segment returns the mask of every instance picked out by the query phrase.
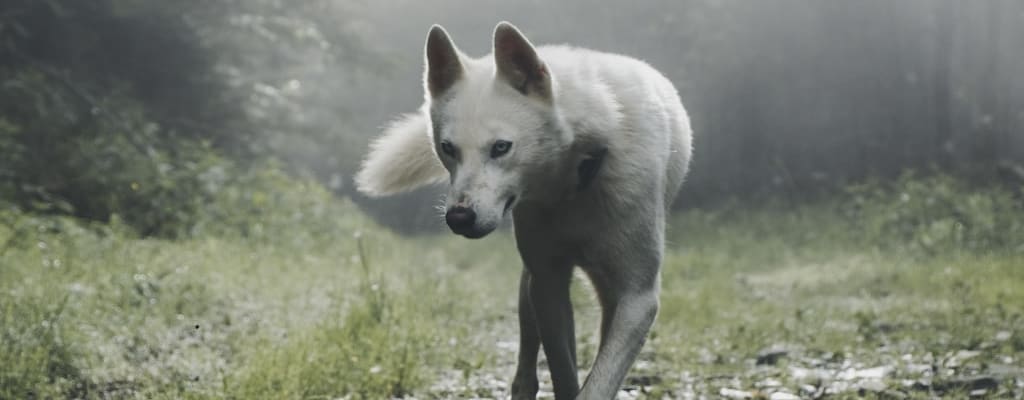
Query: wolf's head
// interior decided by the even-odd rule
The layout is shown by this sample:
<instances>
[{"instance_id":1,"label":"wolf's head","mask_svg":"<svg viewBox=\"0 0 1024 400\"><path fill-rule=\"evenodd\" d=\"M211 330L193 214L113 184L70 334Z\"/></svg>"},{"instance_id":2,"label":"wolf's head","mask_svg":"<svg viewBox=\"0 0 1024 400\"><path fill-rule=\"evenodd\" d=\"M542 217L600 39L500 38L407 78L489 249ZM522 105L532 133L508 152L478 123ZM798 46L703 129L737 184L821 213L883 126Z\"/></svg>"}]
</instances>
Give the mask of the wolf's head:
<instances>
[{"instance_id":1,"label":"wolf's head","mask_svg":"<svg viewBox=\"0 0 1024 400\"><path fill-rule=\"evenodd\" d=\"M450 187L446 201L446 222L455 233L471 238L483 237L495 229L501 221L519 202L541 200L565 184L563 171L572 171L566 156L573 140L572 133L560 114L555 99L556 80L530 43L511 23L499 23L494 32L492 57L474 60L462 55L443 28L435 24L429 32L425 48L426 68L424 79L433 143L436 154L449 173Z\"/></svg>"}]
</instances>

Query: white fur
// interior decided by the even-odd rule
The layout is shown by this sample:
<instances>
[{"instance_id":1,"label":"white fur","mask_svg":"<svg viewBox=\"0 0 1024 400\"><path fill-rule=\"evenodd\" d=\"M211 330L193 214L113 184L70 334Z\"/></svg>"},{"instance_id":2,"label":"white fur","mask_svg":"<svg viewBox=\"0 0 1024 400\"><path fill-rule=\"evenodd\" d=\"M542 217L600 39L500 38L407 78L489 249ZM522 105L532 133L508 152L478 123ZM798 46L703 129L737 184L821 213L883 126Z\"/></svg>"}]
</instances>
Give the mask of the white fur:
<instances>
[{"instance_id":1,"label":"white fur","mask_svg":"<svg viewBox=\"0 0 1024 400\"><path fill-rule=\"evenodd\" d=\"M666 215L688 169L691 150L691 127L673 84L646 63L624 56L564 46L533 46L511 24L500 23L494 33L494 54L472 60L457 50L445 31L435 25L427 39L427 60L426 89L426 103L420 112L389 128L374 145L357 179L360 189L370 194L394 193L442 179L446 168L450 184L446 207L473 209L477 218L467 237L481 237L494 229L511 209L517 245L524 263L520 294L521 343L518 369L512 387L513 399L534 398L537 390L536 357L541 343L548 358L557 399L612 399L640 349L657 312ZM577 383L572 315L568 288L574 266L582 268L592 281L603 309L600 350L583 388ZM511 151L496 158L490 155L496 139L512 142ZM590 185L582 185L581 167L600 161ZM442 141L458 148L457 158L442 154Z\"/></svg>"}]
</instances>

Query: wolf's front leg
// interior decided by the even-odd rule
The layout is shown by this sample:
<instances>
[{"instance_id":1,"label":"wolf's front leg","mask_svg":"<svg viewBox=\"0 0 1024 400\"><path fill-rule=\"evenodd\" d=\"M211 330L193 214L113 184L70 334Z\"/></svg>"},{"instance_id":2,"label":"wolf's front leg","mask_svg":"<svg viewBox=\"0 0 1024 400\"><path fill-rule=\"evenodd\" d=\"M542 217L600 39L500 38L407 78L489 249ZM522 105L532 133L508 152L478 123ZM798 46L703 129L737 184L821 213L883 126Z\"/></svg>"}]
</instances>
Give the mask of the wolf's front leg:
<instances>
[{"instance_id":1,"label":"wolf's front leg","mask_svg":"<svg viewBox=\"0 0 1024 400\"><path fill-rule=\"evenodd\" d=\"M539 389L537 374L537 360L540 347L540 337L529 294L530 276L529 272L524 268L521 275L518 306L520 333L520 342L517 369L511 388L511 400L534 400Z\"/></svg>"},{"instance_id":2,"label":"wolf's front leg","mask_svg":"<svg viewBox=\"0 0 1024 400\"><path fill-rule=\"evenodd\" d=\"M576 360L576 350L573 313L570 299L569 286L572 274L572 264L548 264L536 269L531 268L529 290L529 295L539 334L549 367L556 400L569 400L574 398L579 390Z\"/></svg>"},{"instance_id":3,"label":"wolf's front leg","mask_svg":"<svg viewBox=\"0 0 1024 400\"><path fill-rule=\"evenodd\" d=\"M515 229L516 243L526 271L523 276L521 291L520 305L521 323L525 321L527 325L521 325L525 337L528 323L533 322L547 360L556 400L572 400L579 391L576 358L576 349L573 314L569 290L574 264L550 235L551 228L548 224L548 219L530 213L530 209L517 209L513 215ZM535 365L535 359L521 357L516 380L526 383L528 378L519 378ZM522 319L523 307L527 302L533 313L533 320ZM536 352L536 346L528 350Z\"/></svg>"}]
</instances>

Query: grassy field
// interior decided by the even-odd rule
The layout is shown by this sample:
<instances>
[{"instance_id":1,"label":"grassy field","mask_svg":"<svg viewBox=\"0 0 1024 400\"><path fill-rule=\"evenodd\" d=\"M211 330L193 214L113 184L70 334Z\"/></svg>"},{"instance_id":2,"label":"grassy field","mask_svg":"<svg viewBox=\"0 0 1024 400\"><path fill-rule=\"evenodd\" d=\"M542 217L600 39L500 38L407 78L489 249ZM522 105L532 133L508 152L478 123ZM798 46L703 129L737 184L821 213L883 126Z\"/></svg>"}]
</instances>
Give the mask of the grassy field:
<instances>
[{"instance_id":1,"label":"grassy field","mask_svg":"<svg viewBox=\"0 0 1024 400\"><path fill-rule=\"evenodd\" d=\"M8 209L0 213L0 399L50 398L339 399L504 397L514 365L517 342L515 297L520 265L508 233L473 242L447 234L405 239L376 226L349 204L332 200L330 207L290 214L274 223L254 223L246 235L199 235L186 240L141 239L115 224L93 225L65 218L34 216ZM724 205L713 211L692 210L673 216L663 274L662 308L652 335L620 398L903 398L1024 397L1024 205L1011 189L978 189L948 178L909 178L893 184L864 185L811 204ZM574 285L582 368L586 368L596 351L597 306L583 278ZM542 396L551 385L542 378Z\"/></svg>"}]
</instances>

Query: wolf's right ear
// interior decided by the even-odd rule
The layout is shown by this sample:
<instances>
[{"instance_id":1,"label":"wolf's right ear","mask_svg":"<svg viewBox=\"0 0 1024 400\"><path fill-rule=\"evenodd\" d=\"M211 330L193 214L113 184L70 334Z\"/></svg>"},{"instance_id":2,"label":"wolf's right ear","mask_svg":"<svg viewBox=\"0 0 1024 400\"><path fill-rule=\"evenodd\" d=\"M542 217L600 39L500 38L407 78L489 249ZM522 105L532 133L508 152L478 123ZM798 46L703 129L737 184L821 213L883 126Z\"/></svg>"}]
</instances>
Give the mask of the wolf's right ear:
<instances>
[{"instance_id":1,"label":"wolf's right ear","mask_svg":"<svg viewBox=\"0 0 1024 400\"><path fill-rule=\"evenodd\" d=\"M458 51L447 32L439 25L433 25L429 31L425 47L426 68L425 79L426 88L432 97L438 97L452 87L463 76L463 68Z\"/></svg>"}]
</instances>

